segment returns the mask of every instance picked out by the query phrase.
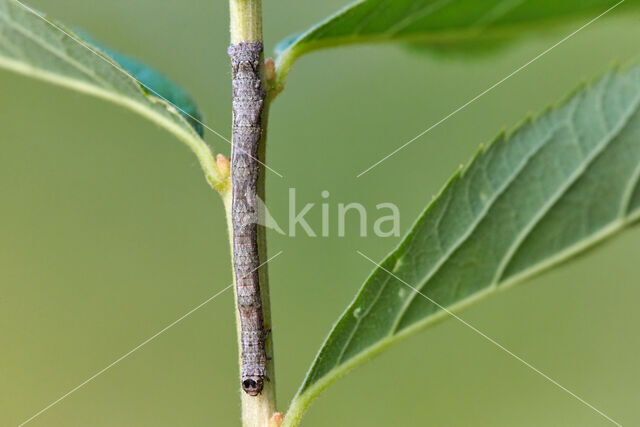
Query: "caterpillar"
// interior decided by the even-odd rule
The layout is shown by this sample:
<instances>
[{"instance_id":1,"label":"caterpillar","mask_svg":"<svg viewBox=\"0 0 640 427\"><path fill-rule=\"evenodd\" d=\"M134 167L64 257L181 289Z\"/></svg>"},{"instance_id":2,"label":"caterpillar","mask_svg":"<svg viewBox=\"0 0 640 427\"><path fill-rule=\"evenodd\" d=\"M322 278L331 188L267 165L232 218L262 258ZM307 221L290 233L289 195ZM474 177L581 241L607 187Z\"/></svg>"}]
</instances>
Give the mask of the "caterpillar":
<instances>
[{"instance_id":1,"label":"caterpillar","mask_svg":"<svg viewBox=\"0 0 640 427\"><path fill-rule=\"evenodd\" d=\"M232 71L233 101L232 156L231 160L233 249L233 261L236 280L237 307L241 325L241 387L248 395L255 396L261 393L265 379L268 379L266 371L267 357L265 351L265 341L267 333L264 328L264 323L258 271L260 264L258 252L257 231L258 207L257 183L259 170L258 153L258 145L262 135L262 126L261 119L266 93L260 78L260 64L263 47L262 42L240 42L229 47L228 53L231 59Z\"/></svg>"}]
</instances>

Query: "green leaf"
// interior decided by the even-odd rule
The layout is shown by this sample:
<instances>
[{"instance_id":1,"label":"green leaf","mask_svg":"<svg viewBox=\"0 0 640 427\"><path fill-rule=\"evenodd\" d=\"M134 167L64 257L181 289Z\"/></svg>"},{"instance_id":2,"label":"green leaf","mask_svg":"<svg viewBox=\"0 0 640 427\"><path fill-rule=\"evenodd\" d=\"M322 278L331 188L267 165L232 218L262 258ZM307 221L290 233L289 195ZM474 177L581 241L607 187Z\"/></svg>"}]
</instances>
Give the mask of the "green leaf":
<instances>
[{"instance_id":1,"label":"green leaf","mask_svg":"<svg viewBox=\"0 0 640 427\"><path fill-rule=\"evenodd\" d=\"M159 74L123 56L117 58L125 60L128 71L100 49L89 44L69 29L16 0L0 0L0 67L31 77L40 79L109 101L129 109L166 129L187 145L197 156L208 180L214 188L220 189L225 185L217 170L211 150L195 129L174 106L161 97L175 101L178 108L182 105L189 107L182 114L189 113L194 105L182 91ZM142 83L149 82L148 88L141 85L129 72L143 76ZM152 87L153 83L161 83L161 88Z\"/></svg>"},{"instance_id":2,"label":"green leaf","mask_svg":"<svg viewBox=\"0 0 640 427\"><path fill-rule=\"evenodd\" d=\"M511 39L524 30L538 29L548 25L583 17L594 18L616 4L616 0L535 0L531 1L515 0L362 0L356 1L305 31L291 36L281 42L276 48L279 77L279 85L282 86L292 63L303 54L319 49L357 43L373 43L399 41L428 46L439 51L456 45L463 49L485 47ZM639 0L626 0L625 4L640 4Z\"/></svg>"},{"instance_id":3,"label":"green leaf","mask_svg":"<svg viewBox=\"0 0 640 427\"><path fill-rule=\"evenodd\" d=\"M318 354L291 406L285 425L295 425L311 400L337 378L392 343L447 316L447 312L406 285L404 281L443 307L455 311L507 286L520 282L575 255L613 235L640 217L640 69L639 65L625 72L611 71L590 86L582 87L560 105L546 111L536 118L529 118L510 134L504 134L480 151L469 165L455 174L434 201L428 206L399 246L373 272L333 328Z\"/></svg>"},{"instance_id":4,"label":"green leaf","mask_svg":"<svg viewBox=\"0 0 640 427\"><path fill-rule=\"evenodd\" d=\"M128 72L146 88L150 88L163 99L176 106L182 115L198 133L202 138L203 134L202 117L195 102L187 92L178 85L156 70L126 55L120 53L99 42L85 32L75 30L76 34L89 44L99 49L109 56Z\"/></svg>"}]
</instances>

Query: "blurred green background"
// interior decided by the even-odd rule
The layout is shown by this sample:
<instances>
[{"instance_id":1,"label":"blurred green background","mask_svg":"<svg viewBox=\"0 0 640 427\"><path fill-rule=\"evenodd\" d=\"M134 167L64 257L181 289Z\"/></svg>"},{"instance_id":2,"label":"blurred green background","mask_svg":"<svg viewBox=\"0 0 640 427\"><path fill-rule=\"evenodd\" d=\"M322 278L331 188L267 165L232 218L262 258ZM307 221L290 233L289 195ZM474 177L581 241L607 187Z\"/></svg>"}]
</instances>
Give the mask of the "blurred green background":
<instances>
[{"instance_id":1,"label":"blurred green background","mask_svg":"<svg viewBox=\"0 0 640 427\"><path fill-rule=\"evenodd\" d=\"M230 283L231 273L222 202L206 185L195 157L170 135L129 112L95 99L1 70L0 74L0 425L14 427ZM329 191L333 222L337 203L359 202L370 208L384 201L400 207L402 234L454 170L500 130L566 95L580 80L602 73L615 59L623 63L638 57L639 21L622 5L375 169L357 180L354 176L584 23L580 21L519 39L494 54L467 58L412 54L398 45L361 46L319 52L300 59L291 74L285 91L272 107L267 163L286 177L268 174L268 206L276 220L286 227L289 187L296 187L298 203L316 202L308 221L319 231L321 191ZM637 226L570 264L482 302L461 313L463 318L622 424L640 425L640 365L638 259L640 230ZM304 426L348 425L443 426L606 426L608 421L455 320L449 320L403 341L333 385L313 404L303 421ZM239 426L239 395L232 293L228 291L31 422L32 426ZM229 136L231 119L227 5L225 1L75 0L31 0L28 4L154 66L187 88L198 100L207 125ZM332 238L289 237L270 232L269 253L285 252L270 265L279 408L286 408L320 344L372 268L354 249L380 260L399 240L395 238L360 237L353 227L340 239L332 222ZM342 6L346 0L286 1L264 3L264 29L267 54L280 39L311 24ZM229 153L229 145L209 132L206 137L218 152Z\"/></svg>"}]
</instances>

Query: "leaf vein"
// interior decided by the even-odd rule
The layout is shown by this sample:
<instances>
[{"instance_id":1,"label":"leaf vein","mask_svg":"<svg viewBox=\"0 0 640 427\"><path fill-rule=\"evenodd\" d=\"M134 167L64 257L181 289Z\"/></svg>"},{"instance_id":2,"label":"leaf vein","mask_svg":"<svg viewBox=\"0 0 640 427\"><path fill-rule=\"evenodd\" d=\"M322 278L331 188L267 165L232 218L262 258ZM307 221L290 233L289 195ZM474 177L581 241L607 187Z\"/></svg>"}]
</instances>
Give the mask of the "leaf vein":
<instances>
[{"instance_id":1,"label":"leaf vein","mask_svg":"<svg viewBox=\"0 0 640 427\"><path fill-rule=\"evenodd\" d=\"M445 254L425 276L420 282L417 288L421 291L426 284L441 268L450 258L455 251L464 243L477 227L480 222L484 219L498 197L506 191L511 183L539 151L553 136L557 130L555 126L548 133L540 144L521 161L517 168L515 168L509 179L505 180L503 184L499 186L497 192L488 200L477 218L470 224L468 228L452 246L450 250ZM413 293L407 299L399 313L392 329L392 333L397 333L401 321L410 305L418 293Z\"/></svg>"},{"instance_id":2,"label":"leaf vein","mask_svg":"<svg viewBox=\"0 0 640 427\"><path fill-rule=\"evenodd\" d=\"M564 184L560 186L558 191L552 195L542 208L522 230L513 243L507 251L502 261L497 269L493 279L490 284L491 287L497 286L503 278L503 274L521 246L536 226L548 213L555 204L566 192L584 173L597 158L622 131L626 126L638 107L640 100L634 102L622 118L617 126L610 130L609 134L604 135L602 143L587 157L585 162L572 173Z\"/></svg>"},{"instance_id":3,"label":"leaf vein","mask_svg":"<svg viewBox=\"0 0 640 427\"><path fill-rule=\"evenodd\" d=\"M21 26L14 23L3 13L0 13L0 17L13 28L35 43L39 45L43 48L75 68L79 71L92 78L96 82L100 82L105 87L115 89L112 84L98 76L94 71L86 67L68 55L42 40L38 38L32 33Z\"/></svg>"}]
</instances>

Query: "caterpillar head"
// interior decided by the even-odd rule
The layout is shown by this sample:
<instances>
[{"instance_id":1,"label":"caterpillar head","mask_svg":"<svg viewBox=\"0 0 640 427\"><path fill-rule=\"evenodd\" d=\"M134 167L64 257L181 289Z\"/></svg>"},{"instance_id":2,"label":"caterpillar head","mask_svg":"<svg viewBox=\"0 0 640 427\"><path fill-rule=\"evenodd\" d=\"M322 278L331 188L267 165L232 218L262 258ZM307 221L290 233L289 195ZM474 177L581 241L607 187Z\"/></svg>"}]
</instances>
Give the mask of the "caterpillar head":
<instances>
[{"instance_id":1,"label":"caterpillar head","mask_svg":"<svg viewBox=\"0 0 640 427\"><path fill-rule=\"evenodd\" d=\"M251 376L245 377L242 381L242 387L245 392L251 396L256 396L262 392L263 386L263 378L258 376Z\"/></svg>"}]
</instances>

